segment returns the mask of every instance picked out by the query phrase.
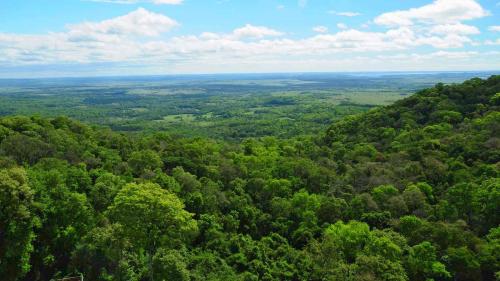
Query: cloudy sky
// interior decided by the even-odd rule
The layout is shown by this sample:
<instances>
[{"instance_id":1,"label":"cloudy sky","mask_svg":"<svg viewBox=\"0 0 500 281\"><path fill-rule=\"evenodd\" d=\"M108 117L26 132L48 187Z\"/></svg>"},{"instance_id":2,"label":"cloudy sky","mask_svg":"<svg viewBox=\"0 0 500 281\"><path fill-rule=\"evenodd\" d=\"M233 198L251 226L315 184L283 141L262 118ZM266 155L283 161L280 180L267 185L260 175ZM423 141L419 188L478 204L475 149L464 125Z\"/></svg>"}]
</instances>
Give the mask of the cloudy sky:
<instances>
[{"instance_id":1,"label":"cloudy sky","mask_svg":"<svg viewBox=\"0 0 500 281\"><path fill-rule=\"evenodd\" d=\"M500 0L95 0L0 0L0 77L34 77L175 74L203 73L300 72L385 71L466 70L500 70Z\"/></svg>"}]
</instances>

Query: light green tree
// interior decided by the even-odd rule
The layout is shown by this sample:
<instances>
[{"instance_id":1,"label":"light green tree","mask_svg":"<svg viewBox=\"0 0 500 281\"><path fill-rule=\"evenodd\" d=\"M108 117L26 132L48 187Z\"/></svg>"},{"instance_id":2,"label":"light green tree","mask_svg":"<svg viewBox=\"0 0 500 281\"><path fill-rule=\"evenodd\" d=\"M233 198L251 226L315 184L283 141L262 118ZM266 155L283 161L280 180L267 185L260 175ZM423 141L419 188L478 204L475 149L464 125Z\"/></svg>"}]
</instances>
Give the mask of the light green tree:
<instances>
[{"instance_id":1,"label":"light green tree","mask_svg":"<svg viewBox=\"0 0 500 281\"><path fill-rule=\"evenodd\" d=\"M135 241L136 244L147 249L153 247L171 247L175 246L180 242L187 242L197 233L197 224L192 218L192 214L184 210L184 205L177 196L163 189L157 184L150 183L138 184L132 183L126 185L117 195L109 209L109 214L113 221L121 224L124 228L124 233Z\"/></svg>"}]
</instances>

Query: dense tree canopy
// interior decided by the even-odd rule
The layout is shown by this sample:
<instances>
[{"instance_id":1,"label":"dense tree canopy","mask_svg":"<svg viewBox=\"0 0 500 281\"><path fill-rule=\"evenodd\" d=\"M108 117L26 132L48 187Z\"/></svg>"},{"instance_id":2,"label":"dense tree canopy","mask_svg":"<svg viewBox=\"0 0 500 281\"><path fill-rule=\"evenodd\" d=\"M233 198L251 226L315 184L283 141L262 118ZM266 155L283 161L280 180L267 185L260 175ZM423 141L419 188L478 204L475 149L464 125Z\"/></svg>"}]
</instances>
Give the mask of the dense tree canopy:
<instances>
[{"instance_id":1,"label":"dense tree canopy","mask_svg":"<svg viewBox=\"0 0 500 281\"><path fill-rule=\"evenodd\" d=\"M117 133L104 128L90 127L64 117L50 119L20 116L0 117L0 274L2 280L47 280L81 274L88 280L364 280L397 281L446 280L493 280L500 277L500 137L500 75L485 80L473 79L458 85L437 85L390 105L345 118L335 123L320 137L301 137L280 140L272 137L247 139L238 144L203 138L183 138L159 132L136 135Z\"/></svg>"}]
</instances>

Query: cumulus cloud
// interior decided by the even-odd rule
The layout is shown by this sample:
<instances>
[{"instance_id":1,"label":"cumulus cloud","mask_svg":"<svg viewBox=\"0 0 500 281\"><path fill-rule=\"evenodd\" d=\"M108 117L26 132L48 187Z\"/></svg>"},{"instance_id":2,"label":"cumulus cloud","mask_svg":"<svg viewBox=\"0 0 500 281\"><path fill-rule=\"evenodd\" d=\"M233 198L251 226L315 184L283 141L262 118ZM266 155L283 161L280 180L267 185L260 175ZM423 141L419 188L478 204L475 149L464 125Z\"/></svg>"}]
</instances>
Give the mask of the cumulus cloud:
<instances>
[{"instance_id":1,"label":"cumulus cloud","mask_svg":"<svg viewBox=\"0 0 500 281\"><path fill-rule=\"evenodd\" d=\"M139 14L135 12L125 16L97 23L88 23L70 26L67 32L32 36L0 33L0 56L14 64L82 62L133 62L152 63L174 61L191 61L219 63L227 59L240 60L251 58L255 61L281 58L285 60L310 57L360 54L364 52L384 52L408 50L420 46L431 46L437 48L458 47L470 41L469 37L451 34L444 36L422 36L406 26L381 32L373 32L350 29L345 29L333 34L321 34L300 39L282 38L283 33L267 27L248 24L229 33L204 32L198 35L179 36L168 39L155 36L172 28L172 23L160 28L162 22L171 23L155 14L152 19L137 23L136 15L150 15L150 12L139 10ZM140 39L134 38L141 35L148 35Z\"/></svg>"},{"instance_id":2,"label":"cumulus cloud","mask_svg":"<svg viewBox=\"0 0 500 281\"><path fill-rule=\"evenodd\" d=\"M474 26L461 23L465 21L484 17L490 14L475 0L435 0L434 2L420 7L404 10L389 12L380 15L373 20L375 24L389 28L405 27L419 34L414 39L416 45L428 45L438 49L453 48L460 48L467 44L477 44L469 37L475 35L480 34L480 30Z\"/></svg>"},{"instance_id":3,"label":"cumulus cloud","mask_svg":"<svg viewBox=\"0 0 500 281\"><path fill-rule=\"evenodd\" d=\"M446 24L433 26L430 30L431 33L438 34L461 34L465 35L474 34L479 34L480 32L478 28L474 26L462 24L463 23L456 23L454 24Z\"/></svg>"},{"instance_id":4,"label":"cumulus cloud","mask_svg":"<svg viewBox=\"0 0 500 281\"><path fill-rule=\"evenodd\" d=\"M466 20L470 20L484 17L490 14L475 0L436 0L432 3L418 8L414 8L407 10L403 10L385 13L375 18L374 22L379 25L392 26L414 25L416 22L427 23L455 23Z\"/></svg>"},{"instance_id":5,"label":"cumulus cloud","mask_svg":"<svg viewBox=\"0 0 500 281\"><path fill-rule=\"evenodd\" d=\"M69 33L76 38L81 37L82 39L94 37L96 38L105 37L101 35L106 35L127 36L131 35L144 36L156 36L162 33L170 30L174 27L179 25L176 21L164 15L151 12L143 8L140 8L126 15L99 22L86 22L74 25L68 25Z\"/></svg>"},{"instance_id":6,"label":"cumulus cloud","mask_svg":"<svg viewBox=\"0 0 500 281\"><path fill-rule=\"evenodd\" d=\"M41 35L28 35L0 33L0 66L5 67L9 65L43 65L73 63L115 63L146 66L159 65L175 65L175 70L180 71L195 67L205 67L214 71L218 70L244 71L246 66L252 65L253 70L265 71L264 67L271 67L273 71L284 70L298 70L302 67L307 68L308 63L324 67L326 71L330 65L342 66L344 61L348 67L348 61L360 61L360 67L367 67L385 64L389 57L396 53L419 65L417 60L437 62L446 59L459 59L464 61L480 54L461 51L455 52L442 49L457 48L478 42L471 39L473 35L480 33L477 27L465 24L460 21L480 14L464 10L462 5L457 5L457 9L466 14L459 16L457 10L452 11L458 21L440 20L432 20L423 14L433 14L421 7L404 16L411 24L383 25L378 31L360 30L351 28L341 22L337 26L340 30L329 33L326 26L315 26L312 30L318 33L307 37L288 37L287 34L271 27L249 24L224 32L203 32L198 34L170 37L166 33L180 24L170 17L141 8L122 16L98 22L86 22L67 26L66 31ZM431 47L436 49L428 54L408 54L420 47ZM451 14L444 11L440 3L450 0L438 0L427 6L440 7L440 14ZM485 45L499 45L498 41L483 41ZM387 19L387 13L377 18ZM492 64L492 60L485 60L485 64ZM453 0L462 3L476 2ZM399 19L389 22L404 22ZM375 54L367 57L366 53Z\"/></svg>"},{"instance_id":7,"label":"cumulus cloud","mask_svg":"<svg viewBox=\"0 0 500 281\"><path fill-rule=\"evenodd\" d=\"M497 40L487 40L485 41L485 45L496 46L496 45L500 45L500 39L495 39Z\"/></svg>"},{"instance_id":8,"label":"cumulus cloud","mask_svg":"<svg viewBox=\"0 0 500 281\"><path fill-rule=\"evenodd\" d=\"M280 36L284 35L284 33L264 26L255 26L250 24L246 24L246 25L233 31L233 35L237 38L256 38L273 37Z\"/></svg>"},{"instance_id":9,"label":"cumulus cloud","mask_svg":"<svg viewBox=\"0 0 500 281\"><path fill-rule=\"evenodd\" d=\"M488 30L494 32L500 32L500 26L489 26Z\"/></svg>"},{"instance_id":10,"label":"cumulus cloud","mask_svg":"<svg viewBox=\"0 0 500 281\"><path fill-rule=\"evenodd\" d=\"M324 33L328 32L328 28L324 26L316 26L312 28L313 31L319 33Z\"/></svg>"},{"instance_id":11,"label":"cumulus cloud","mask_svg":"<svg viewBox=\"0 0 500 281\"><path fill-rule=\"evenodd\" d=\"M377 58L387 60L406 60L414 62L419 62L427 60L452 59L467 59L475 57L479 55L479 53L474 51L456 51L452 52L448 51L438 51L436 52L426 53L420 54L422 53L414 53L406 54L402 53L393 55L383 55L377 56Z\"/></svg>"},{"instance_id":12,"label":"cumulus cloud","mask_svg":"<svg viewBox=\"0 0 500 281\"><path fill-rule=\"evenodd\" d=\"M436 48L440 49L457 48L463 47L467 43L472 43L472 41L469 37L455 34L449 34L443 37L439 36L423 37L417 38L415 44L420 45L427 45Z\"/></svg>"},{"instance_id":13,"label":"cumulus cloud","mask_svg":"<svg viewBox=\"0 0 500 281\"><path fill-rule=\"evenodd\" d=\"M342 29L347 29L348 27L346 24L342 23L337 23L337 25L336 25L338 29L344 30Z\"/></svg>"}]
</instances>

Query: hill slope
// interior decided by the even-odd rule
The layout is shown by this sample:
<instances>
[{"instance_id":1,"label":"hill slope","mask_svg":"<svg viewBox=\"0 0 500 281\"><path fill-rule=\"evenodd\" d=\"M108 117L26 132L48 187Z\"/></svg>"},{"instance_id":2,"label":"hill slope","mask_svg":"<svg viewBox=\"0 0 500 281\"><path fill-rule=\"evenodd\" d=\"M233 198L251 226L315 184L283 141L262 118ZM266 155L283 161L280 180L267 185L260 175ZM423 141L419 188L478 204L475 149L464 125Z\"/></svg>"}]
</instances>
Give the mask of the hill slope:
<instances>
[{"instance_id":1,"label":"hill slope","mask_svg":"<svg viewBox=\"0 0 500 281\"><path fill-rule=\"evenodd\" d=\"M93 128L63 117L52 119L19 116L0 118L0 276L5 280L48 280L81 273L89 280L493 280L500 270L500 185L499 174L500 142L500 75L484 80L474 79L459 85L438 85L391 105L345 119L332 125L322 138L279 140L273 138L249 139L237 145L200 138L182 139L160 133L135 137L100 128Z\"/></svg>"}]
</instances>

